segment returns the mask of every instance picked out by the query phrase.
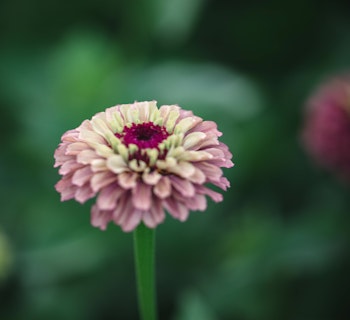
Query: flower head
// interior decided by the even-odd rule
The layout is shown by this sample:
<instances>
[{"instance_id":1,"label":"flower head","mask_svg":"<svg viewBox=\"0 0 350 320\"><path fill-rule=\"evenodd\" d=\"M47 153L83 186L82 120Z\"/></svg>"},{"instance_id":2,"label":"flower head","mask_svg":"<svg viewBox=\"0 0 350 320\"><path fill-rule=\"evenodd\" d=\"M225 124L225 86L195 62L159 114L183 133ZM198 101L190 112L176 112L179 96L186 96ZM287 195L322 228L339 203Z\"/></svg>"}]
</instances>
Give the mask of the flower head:
<instances>
[{"instance_id":1,"label":"flower head","mask_svg":"<svg viewBox=\"0 0 350 320\"><path fill-rule=\"evenodd\" d=\"M350 76L345 76L333 79L321 87L311 98L309 102L304 126L303 137L303 141L307 151L320 165L334 172L343 180L350 181Z\"/></svg>"},{"instance_id":2,"label":"flower head","mask_svg":"<svg viewBox=\"0 0 350 320\"><path fill-rule=\"evenodd\" d=\"M217 139L222 135L213 121L204 121L190 111L182 110L178 105L163 105L158 109L155 101L113 106L93 116L91 120L85 120L78 128L66 132L61 139L61 143L55 153L55 167L60 167L59 172L63 177L55 186L57 191L61 193L61 200L65 201L73 198L82 203L97 195L97 199L91 210L91 224L104 230L111 220L125 231L132 231L142 220L148 227L154 228L165 219L164 209L181 222L186 220L190 210L206 210L206 195L217 202L222 201L222 195L208 188L206 184L211 183L226 191L230 182L224 177L220 167L232 167L231 156L227 146Z\"/></svg>"}]
</instances>

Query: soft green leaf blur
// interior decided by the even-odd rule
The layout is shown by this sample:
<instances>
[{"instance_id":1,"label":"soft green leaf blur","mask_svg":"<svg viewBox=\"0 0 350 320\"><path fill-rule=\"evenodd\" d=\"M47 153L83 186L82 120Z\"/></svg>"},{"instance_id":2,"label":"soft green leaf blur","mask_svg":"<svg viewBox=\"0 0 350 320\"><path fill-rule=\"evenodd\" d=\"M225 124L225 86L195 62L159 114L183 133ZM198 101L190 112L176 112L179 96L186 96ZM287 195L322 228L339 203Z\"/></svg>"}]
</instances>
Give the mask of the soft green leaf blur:
<instances>
[{"instance_id":1,"label":"soft green leaf blur","mask_svg":"<svg viewBox=\"0 0 350 320\"><path fill-rule=\"evenodd\" d=\"M124 1L45 1L3 0L0 4L0 118L1 122L0 185L1 212L0 217L0 320L81 320L138 319L132 241L132 235L111 224L105 233L90 226L90 201L83 206L71 200L62 204L54 186L60 177L53 165L53 155L62 134L96 113L116 104L155 99L159 104L177 104L203 118L216 122L234 156L235 168L224 170L232 185L224 195L225 201L216 205L208 200L208 210L202 213L194 212L184 224L169 217L157 229L157 281L159 320L344 320L350 318L350 187L315 165L302 148L300 134L302 128L305 102L317 86L328 77L350 69L350 5L342 1L291 0L283 1L146 0Z\"/></svg>"}]
</instances>

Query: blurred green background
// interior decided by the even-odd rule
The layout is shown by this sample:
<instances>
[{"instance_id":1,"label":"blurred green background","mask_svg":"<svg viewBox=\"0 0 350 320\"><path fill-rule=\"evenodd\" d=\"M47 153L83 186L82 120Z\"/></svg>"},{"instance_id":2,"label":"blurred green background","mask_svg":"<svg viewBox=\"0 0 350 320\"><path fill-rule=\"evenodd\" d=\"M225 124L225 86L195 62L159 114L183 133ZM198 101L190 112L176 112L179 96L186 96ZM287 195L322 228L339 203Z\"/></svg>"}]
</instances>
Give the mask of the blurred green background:
<instances>
[{"instance_id":1,"label":"blurred green background","mask_svg":"<svg viewBox=\"0 0 350 320\"><path fill-rule=\"evenodd\" d=\"M105 233L90 226L90 202L82 206L72 201L61 203L54 186L60 177L53 167L53 153L63 132L76 127L85 119L115 104L155 99L160 104L178 104L205 119L215 120L234 156L235 168L225 171L232 185L221 204L210 203L207 212L191 214L189 220L183 224L169 217L157 230L157 280L160 320L297 320L350 319L350 205L349 188L313 164L302 148L300 138L305 100L322 80L350 68L350 2L310 0L265 1L151 0L120 1L114 0L87 1L2 0L0 4L0 117L1 121L0 192L1 201L0 230L0 319L7 320L57 320L138 319L133 261L132 234L126 234L112 224Z\"/></svg>"}]
</instances>

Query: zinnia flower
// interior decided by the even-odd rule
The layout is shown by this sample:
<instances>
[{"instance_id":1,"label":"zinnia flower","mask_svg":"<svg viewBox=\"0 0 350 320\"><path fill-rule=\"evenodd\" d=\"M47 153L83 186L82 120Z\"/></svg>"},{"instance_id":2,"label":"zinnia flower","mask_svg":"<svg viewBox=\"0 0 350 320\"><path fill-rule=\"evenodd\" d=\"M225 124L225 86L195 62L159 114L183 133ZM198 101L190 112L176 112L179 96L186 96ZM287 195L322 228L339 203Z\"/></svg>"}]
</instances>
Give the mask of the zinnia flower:
<instances>
[{"instance_id":1,"label":"zinnia flower","mask_svg":"<svg viewBox=\"0 0 350 320\"><path fill-rule=\"evenodd\" d=\"M61 139L61 143L55 153L55 167L60 167L59 172L62 178L55 186L57 191L61 193L61 200L65 201L73 198L82 203L97 195L96 202L91 209L91 224L105 230L108 222L112 221L126 231L131 231L142 221L148 228L154 228L165 219L164 209L176 219L183 221L187 219L190 210L206 210L206 195L216 202L222 201L222 195L208 188L206 184L210 183L224 190L230 186L229 181L224 177L220 167L232 167L231 156L227 146L217 139L223 134L218 131L215 122L202 120L190 111L182 110L178 105L163 105L158 109L155 101L119 105L108 108L103 112L97 114L90 120L86 120L77 128L66 132Z\"/></svg>"},{"instance_id":2,"label":"zinnia flower","mask_svg":"<svg viewBox=\"0 0 350 320\"><path fill-rule=\"evenodd\" d=\"M345 76L333 79L318 89L309 101L308 106L303 134L303 139L306 149L316 162L322 166L334 172L340 179L350 181L350 76Z\"/></svg>"}]
</instances>

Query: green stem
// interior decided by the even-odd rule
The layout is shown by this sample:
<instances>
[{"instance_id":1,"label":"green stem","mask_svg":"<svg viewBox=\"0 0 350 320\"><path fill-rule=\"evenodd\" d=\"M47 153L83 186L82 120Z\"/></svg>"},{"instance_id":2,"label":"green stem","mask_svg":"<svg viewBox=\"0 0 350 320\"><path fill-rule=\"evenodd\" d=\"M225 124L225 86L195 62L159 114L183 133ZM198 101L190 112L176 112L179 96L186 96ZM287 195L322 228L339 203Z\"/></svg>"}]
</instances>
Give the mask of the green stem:
<instances>
[{"instance_id":1,"label":"green stem","mask_svg":"<svg viewBox=\"0 0 350 320\"><path fill-rule=\"evenodd\" d=\"M139 306L142 320L156 320L156 310L155 287L155 273L154 269L155 251L155 230L147 227L143 224L140 224L134 232L134 245L135 261L138 296Z\"/></svg>"}]
</instances>

